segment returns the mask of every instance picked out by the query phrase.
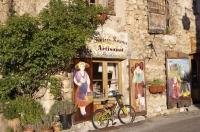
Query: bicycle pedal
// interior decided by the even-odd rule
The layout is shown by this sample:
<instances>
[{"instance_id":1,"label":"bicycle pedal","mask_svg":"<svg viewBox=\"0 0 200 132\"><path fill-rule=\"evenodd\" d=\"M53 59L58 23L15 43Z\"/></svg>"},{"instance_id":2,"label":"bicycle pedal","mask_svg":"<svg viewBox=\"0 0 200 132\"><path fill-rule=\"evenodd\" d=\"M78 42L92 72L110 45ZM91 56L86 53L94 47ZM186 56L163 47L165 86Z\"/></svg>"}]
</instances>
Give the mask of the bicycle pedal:
<instances>
[{"instance_id":1,"label":"bicycle pedal","mask_svg":"<svg viewBox=\"0 0 200 132\"><path fill-rule=\"evenodd\" d=\"M116 125L117 122L112 122L112 125Z\"/></svg>"}]
</instances>

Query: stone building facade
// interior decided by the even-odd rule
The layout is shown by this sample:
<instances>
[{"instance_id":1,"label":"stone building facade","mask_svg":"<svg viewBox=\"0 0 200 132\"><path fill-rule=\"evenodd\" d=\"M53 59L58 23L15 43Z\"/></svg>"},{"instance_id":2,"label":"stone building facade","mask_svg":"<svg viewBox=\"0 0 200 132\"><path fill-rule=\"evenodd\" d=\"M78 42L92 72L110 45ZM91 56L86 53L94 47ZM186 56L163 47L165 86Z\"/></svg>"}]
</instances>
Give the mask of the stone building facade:
<instances>
[{"instance_id":1,"label":"stone building facade","mask_svg":"<svg viewBox=\"0 0 200 132\"><path fill-rule=\"evenodd\" d=\"M165 1L165 13L163 19L160 20L159 15L157 18L153 18L150 14L149 7L149 0L129 0L123 1L115 0L114 8L115 10L115 15L111 15L110 17L102 27L99 27L103 37L107 33L109 32L114 35L117 31L118 34L123 33L127 34L127 47L123 47L127 49L125 59L122 58L121 62L122 66L122 92L126 97L130 97L124 99L128 103L131 99L130 94L131 90L131 84L130 86L131 78L129 73L130 71L130 60L135 59L144 60L145 64L145 82L151 81L155 78L158 78L164 80L167 86L166 62L166 52L170 51L183 53L188 55L191 54L191 40L196 39L196 26L192 0L187 1L175 0L169 0ZM151 94L147 87L146 91L146 95L147 115L152 116L168 113L170 111L167 107L167 88L166 86L166 91L161 94ZM166 26L162 33L150 32L149 30L151 27L149 18L156 24L158 21L166 21ZM189 29L184 29L184 17L186 17L189 22ZM153 44L154 49L149 51L149 44ZM152 0L152 2L159 3L164 1L160 0ZM103 57L111 59L112 57L107 57L102 55ZM163 23L161 22L161 26ZM97 57L100 55L96 55ZM114 34L113 29L115 32Z\"/></svg>"},{"instance_id":2,"label":"stone building facade","mask_svg":"<svg viewBox=\"0 0 200 132\"><path fill-rule=\"evenodd\" d=\"M130 60L140 60L144 61L145 82L151 81L155 78L163 79L166 85L167 84L166 63L166 52L170 51L183 53L189 56L192 51L191 46L192 40L196 40L196 21L193 9L193 0L188 0L186 1L180 0L111 0L100 0L96 1L89 1L93 4L101 4L112 9L112 13L109 15L109 19L102 25L100 25L97 31L101 38L100 42L96 41L95 39L87 44L89 48L93 51L92 64L102 64L102 67L98 67L100 72L100 68L108 68L110 63L112 64L111 69L117 65L118 73L118 78L117 86L124 96L124 101L129 104L131 100L131 90L130 64ZM20 16L25 13L29 13L35 17L50 0L2 0L0 3L0 21L4 23L9 16L12 7ZM167 103L167 90L160 94L150 94L148 88L145 88L145 100L146 106L145 110L148 116L153 116L163 114L168 112ZM158 17L154 11L154 13L150 12L150 1L162 6L152 7L153 8L158 8L157 10ZM184 28L183 20L184 16L190 22L185 25L189 24L189 28ZM162 30L161 32L157 30L152 32L149 28L156 28ZM107 79L103 78L103 81L109 81L108 75L103 74L102 76L107 77ZM163 11L163 10L158 7L164 7L164 13L165 14L159 13L159 10ZM105 87L109 87L107 83L102 82ZM99 98L93 104L98 105ZM68 83L70 87L66 86L66 88L71 88L72 84ZM110 88L108 88L103 92L108 92ZM98 47L93 48L95 43ZM161 5L163 1L165 5ZM98 44L101 43L101 48ZM103 43L108 45L102 45Z\"/></svg>"}]
</instances>

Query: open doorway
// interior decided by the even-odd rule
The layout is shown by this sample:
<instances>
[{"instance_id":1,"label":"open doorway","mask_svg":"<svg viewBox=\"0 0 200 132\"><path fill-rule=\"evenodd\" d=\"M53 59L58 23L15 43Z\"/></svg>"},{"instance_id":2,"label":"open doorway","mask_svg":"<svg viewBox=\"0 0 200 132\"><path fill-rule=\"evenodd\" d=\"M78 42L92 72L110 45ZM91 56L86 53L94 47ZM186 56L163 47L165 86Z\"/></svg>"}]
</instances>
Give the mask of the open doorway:
<instances>
[{"instance_id":1,"label":"open doorway","mask_svg":"<svg viewBox=\"0 0 200 132\"><path fill-rule=\"evenodd\" d=\"M192 90L191 88L192 98L193 104L199 104L200 102L200 54L197 53L192 55L191 64L192 68L191 75L191 82Z\"/></svg>"}]
</instances>

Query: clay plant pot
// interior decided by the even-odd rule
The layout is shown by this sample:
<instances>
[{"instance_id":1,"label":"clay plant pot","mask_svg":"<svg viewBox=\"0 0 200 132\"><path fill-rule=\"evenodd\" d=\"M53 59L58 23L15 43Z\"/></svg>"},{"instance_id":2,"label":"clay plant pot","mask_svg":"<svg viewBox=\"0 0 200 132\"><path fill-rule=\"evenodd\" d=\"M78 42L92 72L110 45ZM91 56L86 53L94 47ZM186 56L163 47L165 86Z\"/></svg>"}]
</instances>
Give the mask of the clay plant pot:
<instances>
[{"instance_id":1,"label":"clay plant pot","mask_svg":"<svg viewBox=\"0 0 200 132\"><path fill-rule=\"evenodd\" d=\"M35 132L34 127L31 125L27 125L29 126L26 126L23 128L23 132Z\"/></svg>"},{"instance_id":2,"label":"clay plant pot","mask_svg":"<svg viewBox=\"0 0 200 132\"><path fill-rule=\"evenodd\" d=\"M44 128L40 130L42 131L40 132L54 132L53 128Z\"/></svg>"},{"instance_id":3,"label":"clay plant pot","mask_svg":"<svg viewBox=\"0 0 200 132\"><path fill-rule=\"evenodd\" d=\"M54 132L61 132L61 124L59 122L56 122L52 125Z\"/></svg>"},{"instance_id":4,"label":"clay plant pot","mask_svg":"<svg viewBox=\"0 0 200 132\"><path fill-rule=\"evenodd\" d=\"M160 94L164 92L165 88L163 85L150 85L149 88L149 92L152 94L158 94L159 93Z\"/></svg>"},{"instance_id":5,"label":"clay plant pot","mask_svg":"<svg viewBox=\"0 0 200 132\"><path fill-rule=\"evenodd\" d=\"M62 128L63 130L70 129L72 125L72 114L61 114L63 115L59 115L60 121L62 125Z\"/></svg>"},{"instance_id":6,"label":"clay plant pot","mask_svg":"<svg viewBox=\"0 0 200 132\"><path fill-rule=\"evenodd\" d=\"M104 12L101 13L97 15L97 18L100 22L102 26L108 18L109 20L108 14Z\"/></svg>"}]
</instances>

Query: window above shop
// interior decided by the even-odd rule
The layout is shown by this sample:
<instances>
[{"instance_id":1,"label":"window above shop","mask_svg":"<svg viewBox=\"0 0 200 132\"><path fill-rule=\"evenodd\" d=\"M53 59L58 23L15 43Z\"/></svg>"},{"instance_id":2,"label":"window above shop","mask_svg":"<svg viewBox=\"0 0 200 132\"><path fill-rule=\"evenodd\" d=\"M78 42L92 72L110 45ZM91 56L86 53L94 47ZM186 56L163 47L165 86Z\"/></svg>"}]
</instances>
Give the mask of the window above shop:
<instances>
[{"instance_id":1,"label":"window above shop","mask_svg":"<svg viewBox=\"0 0 200 132\"><path fill-rule=\"evenodd\" d=\"M108 9L109 16L110 15L115 15L115 0L88 0L88 1L90 5L94 5L94 4L98 5L98 4L103 6L104 7Z\"/></svg>"},{"instance_id":2,"label":"window above shop","mask_svg":"<svg viewBox=\"0 0 200 132\"><path fill-rule=\"evenodd\" d=\"M165 0L148 0L148 9L150 13L165 14L165 8L166 10L165 5Z\"/></svg>"},{"instance_id":3,"label":"window above shop","mask_svg":"<svg viewBox=\"0 0 200 132\"><path fill-rule=\"evenodd\" d=\"M169 6L167 1L165 0L148 0L148 21L149 27L148 32L151 33L156 34L163 33L167 33L169 28Z\"/></svg>"}]
</instances>

